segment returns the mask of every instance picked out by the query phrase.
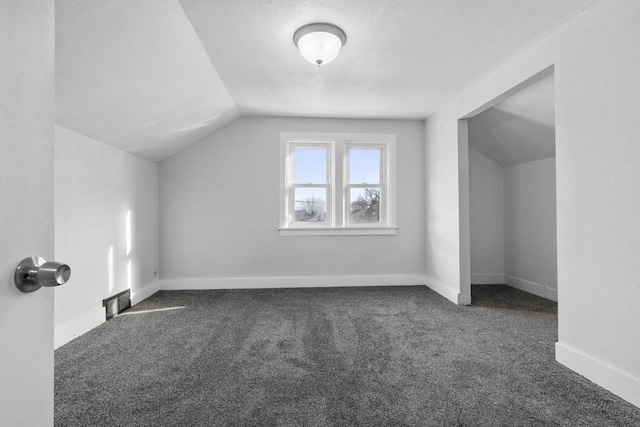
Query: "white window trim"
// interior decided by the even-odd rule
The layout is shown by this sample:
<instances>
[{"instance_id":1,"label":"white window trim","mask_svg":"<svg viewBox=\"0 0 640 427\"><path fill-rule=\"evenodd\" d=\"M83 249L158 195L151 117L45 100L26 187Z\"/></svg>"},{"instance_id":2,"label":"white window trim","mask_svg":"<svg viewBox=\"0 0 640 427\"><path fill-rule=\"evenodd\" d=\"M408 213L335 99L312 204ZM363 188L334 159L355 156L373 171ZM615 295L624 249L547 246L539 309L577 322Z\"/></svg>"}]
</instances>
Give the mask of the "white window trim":
<instances>
[{"instance_id":1,"label":"white window trim","mask_svg":"<svg viewBox=\"0 0 640 427\"><path fill-rule=\"evenodd\" d=\"M390 134L281 132L280 202L280 222L279 231L281 236L322 235L328 236L343 235L397 235L396 218L396 134ZM326 143L329 148L328 153L329 196L327 200L327 222L318 224L302 224L291 223L288 217L292 198L290 185L292 178L286 174L293 171L291 151L293 146L302 146L306 144L313 146ZM347 183L348 171L347 147L370 147L380 147L382 151L382 181L380 185L383 196L381 207L381 224L361 223L348 223Z\"/></svg>"}]
</instances>

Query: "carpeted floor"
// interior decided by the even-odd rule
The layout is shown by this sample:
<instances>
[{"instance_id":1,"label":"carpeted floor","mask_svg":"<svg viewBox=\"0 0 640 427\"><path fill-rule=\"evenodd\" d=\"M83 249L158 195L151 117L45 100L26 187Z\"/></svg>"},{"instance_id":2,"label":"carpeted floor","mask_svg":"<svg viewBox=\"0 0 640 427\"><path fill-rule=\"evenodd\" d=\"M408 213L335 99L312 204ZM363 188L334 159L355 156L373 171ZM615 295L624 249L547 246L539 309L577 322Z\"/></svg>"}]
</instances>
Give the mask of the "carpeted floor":
<instances>
[{"instance_id":1,"label":"carpeted floor","mask_svg":"<svg viewBox=\"0 0 640 427\"><path fill-rule=\"evenodd\" d=\"M344 288L162 292L55 351L55 422L57 426L241 426L409 425L432 426L640 426L640 410L554 362L554 344L557 338L557 304L504 286L474 286L472 307L455 306L425 287Z\"/></svg>"}]
</instances>

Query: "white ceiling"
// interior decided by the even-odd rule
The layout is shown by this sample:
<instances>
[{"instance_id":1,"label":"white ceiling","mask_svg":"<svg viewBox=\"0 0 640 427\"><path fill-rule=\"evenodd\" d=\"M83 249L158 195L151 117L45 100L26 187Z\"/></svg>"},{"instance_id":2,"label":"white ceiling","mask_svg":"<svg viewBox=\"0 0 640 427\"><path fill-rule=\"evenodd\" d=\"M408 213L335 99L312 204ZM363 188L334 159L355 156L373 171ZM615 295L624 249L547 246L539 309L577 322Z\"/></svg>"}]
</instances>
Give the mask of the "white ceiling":
<instances>
[{"instance_id":1,"label":"white ceiling","mask_svg":"<svg viewBox=\"0 0 640 427\"><path fill-rule=\"evenodd\" d=\"M469 145L504 167L543 159L555 156L555 126L554 79L551 75L514 94L502 102L470 119L469 124Z\"/></svg>"},{"instance_id":2,"label":"white ceiling","mask_svg":"<svg viewBox=\"0 0 640 427\"><path fill-rule=\"evenodd\" d=\"M239 116L236 106L212 65L197 36L176 0L58 0L56 4L56 122L60 125L95 139L152 160L162 160Z\"/></svg>"},{"instance_id":3,"label":"white ceiling","mask_svg":"<svg viewBox=\"0 0 640 427\"><path fill-rule=\"evenodd\" d=\"M474 80L548 34L597 0L584 0L284 0L56 0L56 57L57 123L62 126L152 160L163 159L241 115L270 115L347 118L426 118ZM317 69L300 56L292 41L293 32L301 25L321 21L333 22L347 32L347 42L336 61Z\"/></svg>"}]
</instances>

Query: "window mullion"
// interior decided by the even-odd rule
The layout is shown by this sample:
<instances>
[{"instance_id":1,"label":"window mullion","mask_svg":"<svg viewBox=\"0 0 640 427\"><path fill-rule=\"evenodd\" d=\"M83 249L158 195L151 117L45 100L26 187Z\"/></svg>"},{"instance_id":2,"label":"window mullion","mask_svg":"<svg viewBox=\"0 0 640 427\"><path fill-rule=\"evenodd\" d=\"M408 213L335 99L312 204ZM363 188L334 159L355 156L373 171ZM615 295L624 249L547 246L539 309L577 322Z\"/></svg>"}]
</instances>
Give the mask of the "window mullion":
<instances>
[{"instance_id":1,"label":"window mullion","mask_svg":"<svg viewBox=\"0 0 640 427\"><path fill-rule=\"evenodd\" d=\"M344 148L344 141L341 139L336 139L333 148L332 179L333 186L332 190L333 214L334 212L333 222L333 226L338 227L342 227L345 225L344 206L344 192L345 176L344 169L345 165L344 158L345 153Z\"/></svg>"}]
</instances>

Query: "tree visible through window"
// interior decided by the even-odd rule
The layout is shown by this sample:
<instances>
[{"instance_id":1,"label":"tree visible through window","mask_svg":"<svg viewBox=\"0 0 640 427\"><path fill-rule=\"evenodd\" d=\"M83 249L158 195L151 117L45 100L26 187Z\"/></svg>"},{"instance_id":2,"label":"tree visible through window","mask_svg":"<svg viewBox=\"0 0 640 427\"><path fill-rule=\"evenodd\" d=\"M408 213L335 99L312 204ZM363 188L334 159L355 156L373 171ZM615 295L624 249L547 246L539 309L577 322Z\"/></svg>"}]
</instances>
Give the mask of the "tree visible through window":
<instances>
[{"instance_id":1,"label":"tree visible through window","mask_svg":"<svg viewBox=\"0 0 640 427\"><path fill-rule=\"evenodd\" d=\"M380 190L378 189L366 188L354 197L353 190L351 194L350 215L351 222L380 222Z\"/></svg>"}]
</instances>

